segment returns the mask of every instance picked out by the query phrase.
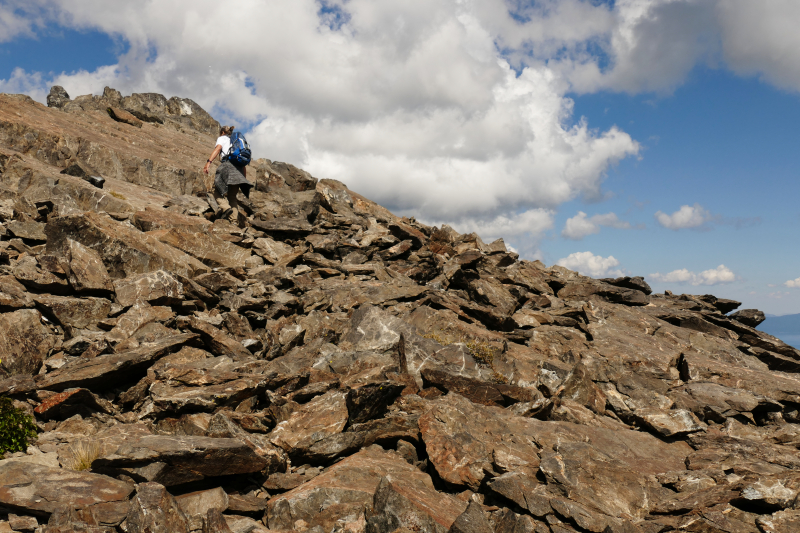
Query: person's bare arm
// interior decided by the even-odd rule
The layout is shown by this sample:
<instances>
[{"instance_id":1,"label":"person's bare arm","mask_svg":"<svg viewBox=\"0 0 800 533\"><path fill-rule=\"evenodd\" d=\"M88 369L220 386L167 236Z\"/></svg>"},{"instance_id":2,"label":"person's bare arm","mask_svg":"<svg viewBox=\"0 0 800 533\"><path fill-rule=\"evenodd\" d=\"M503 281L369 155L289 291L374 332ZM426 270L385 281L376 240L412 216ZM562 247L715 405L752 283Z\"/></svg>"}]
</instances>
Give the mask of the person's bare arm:
<instances>
[{"instance_id":1,"label":"person's bare arm","mask_svg":"<svg viewBox=\"0 0 800 533\"><path fill-rule=\"evenodd\" d=\"M216 145L214 150L209 158L203 168L204 174L208 174L211 162L219 155L222 149L221 145L217 144L219 145Z\"/></svg>"}]
</instances>

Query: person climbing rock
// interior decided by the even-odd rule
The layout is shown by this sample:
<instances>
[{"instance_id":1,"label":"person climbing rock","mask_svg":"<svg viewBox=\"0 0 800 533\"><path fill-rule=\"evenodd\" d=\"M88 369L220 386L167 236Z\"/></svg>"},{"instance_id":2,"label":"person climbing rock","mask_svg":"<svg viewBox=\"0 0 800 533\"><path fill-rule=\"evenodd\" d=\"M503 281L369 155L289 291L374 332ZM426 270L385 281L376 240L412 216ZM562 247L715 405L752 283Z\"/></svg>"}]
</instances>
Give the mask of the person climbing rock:
<instances>
[{"instance_id":1,"label":"person climbing rock","mask_svg":"<svg viewBox=\"0 0 800 533\"><path fill-rule=\"evenodd\" d=\"M246 166L239 166L229 160L231 149L231 136L235 126L224 126L220 128L215 148L203 168L204 173L208 174L211 163L219 156L221 163L216 170L213 189L213 195L221 210L217 214L218 218L227 218L234 224L239 225L239 205L237 196L240 189L247 198L253 185L246 177Z\"/></svg>"}]
</instances>

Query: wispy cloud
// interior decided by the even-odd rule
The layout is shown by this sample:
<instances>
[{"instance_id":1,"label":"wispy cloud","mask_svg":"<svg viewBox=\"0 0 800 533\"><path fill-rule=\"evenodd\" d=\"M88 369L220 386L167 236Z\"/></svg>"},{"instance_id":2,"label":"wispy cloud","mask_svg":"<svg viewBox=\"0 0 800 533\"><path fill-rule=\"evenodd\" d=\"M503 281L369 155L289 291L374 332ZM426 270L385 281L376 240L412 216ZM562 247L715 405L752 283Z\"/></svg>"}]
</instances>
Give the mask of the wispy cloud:
<instances>
[{"instance_id":1,"label":"wispy cloud","mask_svg":"<svg viewBox=\"0 0 800 533\"><path fill-rule=\"evenodd\" d=\"M616 214L612 212L604 214L599 214L588 217L586 213L579 211L577 215L567 220L564 228L561 234L565 238L573 240L580 240L589 235L599 233L602 226L623 229L631 229L630 223L620 220Z\"/></svg>"}]
</instances>

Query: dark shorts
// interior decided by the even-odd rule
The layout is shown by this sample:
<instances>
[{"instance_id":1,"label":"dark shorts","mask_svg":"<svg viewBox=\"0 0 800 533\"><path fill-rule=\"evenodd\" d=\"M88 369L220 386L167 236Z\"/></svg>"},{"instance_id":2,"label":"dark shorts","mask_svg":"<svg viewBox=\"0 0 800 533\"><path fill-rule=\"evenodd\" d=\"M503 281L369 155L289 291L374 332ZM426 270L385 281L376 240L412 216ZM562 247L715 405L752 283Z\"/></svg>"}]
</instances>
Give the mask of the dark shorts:
<instances>
[{"instance_id":1,"label":"dark shorts","mask_svg":"<svg viewBox=\"0 0 800 533\"><path fill-rule=\"evenodd\" d=\"M253 184L246 179L242 171L242 168L235 165L228 161L223 161L217 169L215 176L214 185L217 191L223 196L227 195L229 186L235 185L239 185L244 195L248 197Z\"/></svg>"}]
</instances>

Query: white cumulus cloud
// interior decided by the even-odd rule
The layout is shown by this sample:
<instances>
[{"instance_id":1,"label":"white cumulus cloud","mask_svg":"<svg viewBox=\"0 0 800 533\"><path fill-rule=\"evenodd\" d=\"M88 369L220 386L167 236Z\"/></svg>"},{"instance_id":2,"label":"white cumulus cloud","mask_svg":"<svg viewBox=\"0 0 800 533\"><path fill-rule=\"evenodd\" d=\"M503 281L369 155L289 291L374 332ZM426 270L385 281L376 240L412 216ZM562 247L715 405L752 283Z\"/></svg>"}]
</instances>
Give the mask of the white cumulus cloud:
<instances>
[{"instance_id":1,"label":"white cumulus cloud","mask_svg":"<svg viewBox=\"0 0 800 533\"><path fill-rule=\"evenodd\" d=\"M554 13L535 13L529 23L520 24L504 0L471 1L417 0L406 2L376 2L372 0L277 0L248 3L248 17L230 17L229 6L212 0L168 0L133 2L118 0L75 0L68 2L30 0L63 25L106 32L131 45L118 63L89 72L66 73L40 82L38 89L15 83L42 100L50 82L61 84L72 95L101 92L105 84L126 92L151 91L191 97L224 121L248 128L248 138L256 156L295 163L318 177L339 179L353 189L399 213L454 224L469 219L489 233L499 229L527 233L546 226L543 214L576 197L598 197L607 168L622 159L639 154L639 144L617 127L598 132L585 120L574 116L568 81L544 63L536 62L514 70L498 42L519 43L556 21L562 29L586 17L563 36L571 40L589 39L613 20L607 8L573 0L562 1ZM559 38L550 27L548 36Z\"/></svg>"},{"instance_id":2,"label":"white cumulus cloud","mask_svg":"<svg viewBox=\"0 0 800 533\"><path fill-rule=\"evenodd\" d=\"M789 0L617 0L613 3L582 0L509 1L505 0L410 0L406 2L377 2L373 0L275 0L247 3L247 17L231 17L229 5L213 0L69 0L7 0L0 5L0 42L31 36L53 25L104 32L128 46L115 63L89 71L49 74L19 70L0 82L0 91L27 93L41 101L52 83L63 85L71 95L101 92L105 84L129 92L153 92L190 97L224 121L245 129L257 156L292 162L323 178L334 178L399 213L457 224L469 219L485 231L518 228L576 197L599 198L606 171L620 160L640 154L639 144L620 128L592 129L591 118L575 117L569 94L608 90L635 92L673 90L697 64L726 67L742 75L757 75L780 87L800 91L800 34L792 22L800 18L800 2ZM710 215L696 204L671 215L658 212L659 224L675 228L703 226ZM614 224L579 214L564 229L564 237L577 239ZM528 228L548 228L547 224L531 223Z\"/></svg>"},{"instance_id":3,"label":"white cumulus cloud","mask_svg":"<svg viewBox=\"0 0 800 533\"><path fill-rule=\"evenodd\" d=\"M784 283L785 287L796 288L800 288L800 277L793 280L789 280Z\"/></svg>"},{"instance_id":4,"label":"white cumulus cloud","mask_svg":"<svg viewBox=\"0 0 800 533\"><path fill-rule=\"evenodd\" d=\"M579 211L577 215L567 220L564 228L561 233L563 237L574 240L580 240L589 235L599 233L601 227L611 227L621 229L631 229L630 223L620 220L615 213L599 214L588 217L585 212Z\"/></svg>"},{"instance_id":5,"label":"white cumulus cloud","mask_svg":"<svg viewBox=\"0 0 800 533\"><path fill-rule=\"evenodd\" d=\"M698 228L703 226L714 218L712 215L699 204L695 202L694 206L684 205L677 211L669 215L661 211L656 212L654 216L659 224L664 227L670 229L675 230L691 228Z\"/></svg>"},{"instance_id":6,"label":"white cumulus cloud","mask_svg":"<svg viewBox=\"0 0 800 533\"><path fill-rule=\"evenodd\" d=\"M700 285L713 285L729 283L736 281L737 277L730 269L723 265L719 265L718 267L697 273L684 269L675 270L666 274L662 274L658 273L650 274L649 278L654 281L668 283L690 284L695 286Z\"/></svg>"},{"instance_id":7,"label":"white cumulus cloud","mask_svg":"<svg viewBox=\"0 0 800 533\"><path fill-rule=\"evenodd\" d=\"M612 256L604 257L596 255L589 251L577 252L571 254L565 258L559 259L556 264L578 272L584 275L594 277L621 276L625 273L620 269L616 269L620 264L618 260Z\"/></svg>"}]
</instances>

